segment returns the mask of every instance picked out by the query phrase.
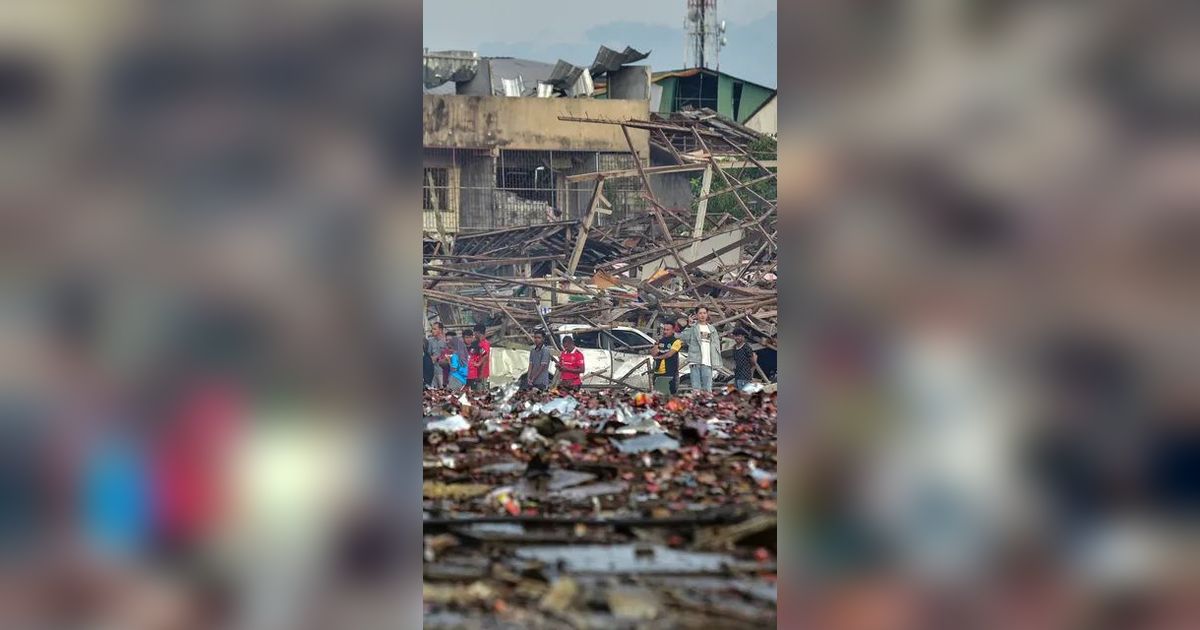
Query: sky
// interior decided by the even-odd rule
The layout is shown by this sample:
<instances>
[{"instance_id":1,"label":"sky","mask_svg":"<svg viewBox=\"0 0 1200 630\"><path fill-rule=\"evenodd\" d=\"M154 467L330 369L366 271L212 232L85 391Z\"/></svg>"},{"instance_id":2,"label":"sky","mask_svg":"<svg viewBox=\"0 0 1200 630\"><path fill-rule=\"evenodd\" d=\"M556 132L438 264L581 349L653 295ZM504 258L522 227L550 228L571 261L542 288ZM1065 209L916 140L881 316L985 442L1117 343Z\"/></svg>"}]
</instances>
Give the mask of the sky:
<instances>
[{"instance_id":1,"label":"sky","mask_svg":"<svg viewBox=\"0 0 1200 630\"><path fill-rule=\"evenodd\" d=\"M683 20L687 0L425 0L423 4L423 46L432 50L473 50L484 56L512 56L553 63L561 58L577 65L591 65L600 44L620 51L627 45L644 52L653 51L645 62L657 71L682 68L684 59L684 40ZM734 76L776 88L777 47L776 26L776 0L725 0L718 2L718 18L726 21L728 44L720 53L720 69Z\"/></svg>"}]
</instances>

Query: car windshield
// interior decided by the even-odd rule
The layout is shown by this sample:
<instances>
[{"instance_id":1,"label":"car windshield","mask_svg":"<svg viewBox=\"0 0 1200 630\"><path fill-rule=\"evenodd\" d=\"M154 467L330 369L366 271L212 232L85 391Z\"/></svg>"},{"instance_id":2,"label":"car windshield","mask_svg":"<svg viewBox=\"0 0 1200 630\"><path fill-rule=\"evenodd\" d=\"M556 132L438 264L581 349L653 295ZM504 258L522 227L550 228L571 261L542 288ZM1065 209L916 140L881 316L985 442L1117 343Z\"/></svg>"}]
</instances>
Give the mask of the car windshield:
<instances>
[{"instance_id":1,"label":"car windshield","mask_svg":"<svg viewBox=\"0 0 1200 630\"><path fill-rule=\"evenodd\" d=\"M642 336L636 332L628 330L612 330L607 333L610 346L613 351L620 352L639 352L651 346L652 342L647 340Z\"/></svg>"},{"instance_id":2,"label":"car windshield","mask_svg":"<svg viewBox=\"0 0 1200 630\"><path fill-rule=\"evenodd\" d=\"M601 349L599 333L595 331L588 332L576 333L569 331L564 331L563 335L570 334L573 338L576 346L581 349Z\"/></svg>"}]
</instances>

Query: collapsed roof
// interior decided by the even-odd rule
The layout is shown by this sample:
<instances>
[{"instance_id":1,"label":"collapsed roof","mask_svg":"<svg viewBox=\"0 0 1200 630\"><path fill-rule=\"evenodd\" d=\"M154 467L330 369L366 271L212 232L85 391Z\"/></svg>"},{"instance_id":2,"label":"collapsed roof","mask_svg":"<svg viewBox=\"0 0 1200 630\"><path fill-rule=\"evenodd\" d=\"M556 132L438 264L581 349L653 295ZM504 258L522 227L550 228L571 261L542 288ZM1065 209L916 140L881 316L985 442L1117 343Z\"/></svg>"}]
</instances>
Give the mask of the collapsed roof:
<instances>
[{"instance_id":1,"label":"collapsed roof","mask_svg":"<svg viewBox=\"0 0 1200 630\"><path fill-rule=\"evenodd\" d=\"M573 97L593 95L593 78L620 70L624 66L647 58L651 52L641 52L629 46L619 52L601 45L591 67L577 66L561 59L553 65L537 61L507 57L488 57L480 59L476 53L461 51L425 52L424 85L427 92L449 93L448 83L455 83L454 93L466 94L547 97L557 94Z\"/></svg>"},{"instance_id":2,"label":"collapsed roof","mask_svg":"<svg viewBox=\"0 0 1200 630\"><path fill-rule=\"evenodd\" d=\"M469 51L425 51L423 61L423 80L425 89L433 89L449 82L459 83L469 81L475 77L479 66L479 57L477 53Z\"/></svg>"},{"instance_id":3,"label":"collapsed roof","mask_svg":"<svg viewBox=\"0 0 1200 630\"><path fill-rule=\"evenodd\" d=\"M728 118L709 108L689 109L669 114L651 114L651 121L663 123L662 134L653 134L650 138L652 148L677 156L674 161L678 163L693 161L688 154L693 153L700 148L692 129L702 136L712 153L719 156L741 156L754 142L768 138L768 136Z\"/></svg>"}]
</instances>

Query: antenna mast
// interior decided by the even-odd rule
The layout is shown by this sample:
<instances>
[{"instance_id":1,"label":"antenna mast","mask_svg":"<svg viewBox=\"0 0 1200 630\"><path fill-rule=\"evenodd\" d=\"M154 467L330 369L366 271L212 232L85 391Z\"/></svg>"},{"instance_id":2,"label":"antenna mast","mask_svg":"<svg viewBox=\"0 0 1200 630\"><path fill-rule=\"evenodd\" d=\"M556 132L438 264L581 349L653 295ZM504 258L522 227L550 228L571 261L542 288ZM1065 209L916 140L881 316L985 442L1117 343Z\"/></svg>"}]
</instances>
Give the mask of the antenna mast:
<instances>
[{"instance_id":1,"label":"antenna mast","mask_svg":"<svg viewBox=\"0 0 1200 630\"><path fill-rule=\"evenodd\" d=\"M687 11L685 15L685 66L689 68L719 68L719 51L726 43L724 22L717 19L716 0L686 0Z\"/></svg>"}]
</instances>

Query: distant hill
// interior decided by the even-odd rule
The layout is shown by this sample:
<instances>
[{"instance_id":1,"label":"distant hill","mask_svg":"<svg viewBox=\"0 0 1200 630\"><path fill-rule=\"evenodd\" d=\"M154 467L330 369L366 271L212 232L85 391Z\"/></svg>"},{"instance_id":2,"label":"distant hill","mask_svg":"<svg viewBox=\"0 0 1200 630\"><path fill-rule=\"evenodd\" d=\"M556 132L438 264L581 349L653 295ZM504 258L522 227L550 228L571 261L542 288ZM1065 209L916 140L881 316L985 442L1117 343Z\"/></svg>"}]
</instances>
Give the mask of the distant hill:
<instances>
[{"instance_id":1,"label":"distant hill","mask_svg":"<svg viewBox=\"0 0 1200 630\"><path fill-rule=\"evenodd\" d=\"M548 43L529 41L508 43L486 42L480 44L478 51L482 56L508 56L553 62L560 58L579 65L590 65L600 45L604 45L617 50L630 46L642 51L653 50L647 61L656 71L682 68L684 56L684 35L682 25L674 28L627 21L619 21L596 26L589 29L584 40L570 43ZM777 27L776 14L772 13L755 21L743 24L726 18L728 44L720 53L720 68L723 72L770 87L777 87Z\"/></svg>"}]
</instances>

